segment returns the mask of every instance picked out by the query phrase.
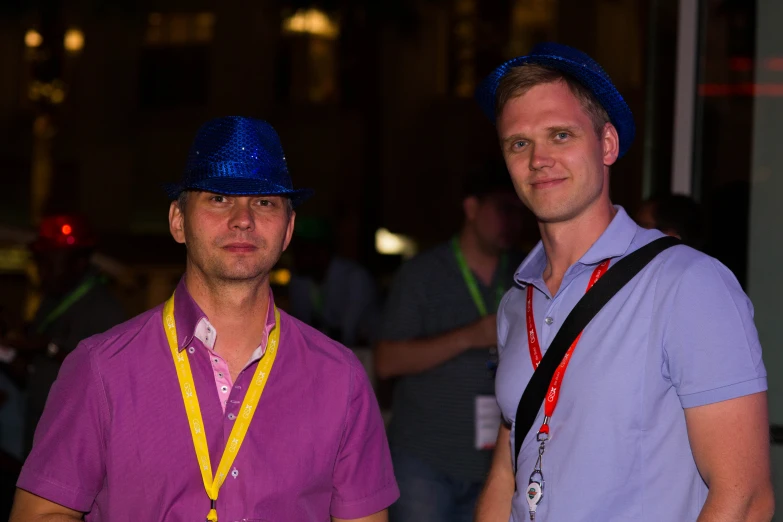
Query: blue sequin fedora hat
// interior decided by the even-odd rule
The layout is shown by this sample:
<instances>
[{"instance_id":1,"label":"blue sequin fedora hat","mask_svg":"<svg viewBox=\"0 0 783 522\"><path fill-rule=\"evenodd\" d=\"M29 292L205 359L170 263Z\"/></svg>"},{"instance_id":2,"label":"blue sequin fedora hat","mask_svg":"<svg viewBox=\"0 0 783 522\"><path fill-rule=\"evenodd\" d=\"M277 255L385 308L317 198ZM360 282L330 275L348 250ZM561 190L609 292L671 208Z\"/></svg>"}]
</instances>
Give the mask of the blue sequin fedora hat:
<instances>
[{"instance_id":1,"label":"blue sequin fedora hat","mask_svg":"<svg viewBox=\"0 0 783 522\"><path fill-rule=\"evenodd\" d=\"M294 189L278 134L270 124L264 121L245 117L232 116L210 120L199 129L189 152L185 170L181 182L164 184L164 188L170 198L175 199L185 190L207 191L227 195L277 195L289 197L295 207L312 195L313 191L309 189Z\"/></svg>"},{"instance_id":2,"label":"blue sequin fedora hat","mask_svg":"<svg viewBox=\"0 0 783 522\"><path fill-rule=\"evenodd\" d=\"M608 75L598 63L586 54L569 46L556 43L542 43L535 46L529 55L515 58L504 63L494 70L477 88L476 98L482 110L492 122L496 123L496 91L502 79L512 68L529 64L535 64L558 70L572 77L589 89L606 111L619 136L620 146L619 157L623 156L629 148L635 136L635 126L633 116L630 109Z\"/></svg>"}]
</instances>

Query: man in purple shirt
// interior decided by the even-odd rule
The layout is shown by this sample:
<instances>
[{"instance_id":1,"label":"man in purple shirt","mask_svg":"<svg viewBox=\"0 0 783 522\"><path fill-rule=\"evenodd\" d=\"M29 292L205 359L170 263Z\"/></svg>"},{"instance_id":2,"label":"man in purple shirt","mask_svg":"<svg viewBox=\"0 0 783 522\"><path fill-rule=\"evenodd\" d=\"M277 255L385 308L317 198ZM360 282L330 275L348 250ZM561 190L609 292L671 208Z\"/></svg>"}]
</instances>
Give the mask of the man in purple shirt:
<instances>
[{"instance_id":1,"label":"man in purple shirt","mask_svg":"<svg viewBox=\"0 0 783 522\"><path fill-rule=\"evenodd\" d=\"M660 254L610 300L583 331L560 379L551 381L544 407L515 455L516 407L539 359L590 284L622 258L663 235L658 231L639 228L609 197L609 168L629 147L635 131L631 112L605 72L586 54L559 44L540 44L528 55L504 63L483 83L477 94L483 109L496 124L501 148L519 196L537 217L542 240L516 271L516 286L505 295L498 313L499 365L495 388L505 423L500 429L492 468L477 509L478 522L566 521L570 522L661 521L770 521L774 507L770 470L765 372L750 302L731 273L716 260L680 244ZM543 445L536 435L549 433Z\"/></svg>"},{"instance_id":2,"label":"man in purple shirt","mask_svg":"<svg viewBox=\"0 0 783 522\"><path fill-rule=\"evenodd\" d=\"M277 134L268 123L238 116L209 121L201 128L192 147L183 181L166 187L173 201L168 216L173 239L187 246L186 273L169 302L82 343L64 363L36 433L34 447L20 476L12 521L46 520L131 521L235 521L387 521L386 509L398 496L382 419L363 367L349 350L275 308L268 274L288 245L295 227L293 207L310 195L310 191L293 189Z\"/></svg>"}]
</instances>

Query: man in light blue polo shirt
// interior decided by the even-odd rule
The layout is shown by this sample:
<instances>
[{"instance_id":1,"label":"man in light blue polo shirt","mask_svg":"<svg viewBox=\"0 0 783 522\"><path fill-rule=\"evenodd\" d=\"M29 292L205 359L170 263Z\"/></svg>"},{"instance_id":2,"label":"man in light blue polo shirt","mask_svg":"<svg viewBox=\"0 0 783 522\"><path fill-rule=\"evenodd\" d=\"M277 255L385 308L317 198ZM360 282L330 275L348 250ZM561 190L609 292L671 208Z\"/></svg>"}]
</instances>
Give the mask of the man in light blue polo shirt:
<instances>
[{"instance_id":1,"label":"man in light blue polo shirt","mask_svg":"<svg viewBox=\"0 0 783 522\"><path fill-rule=\"evenodd\" d=\"M476 95L488 116L495 122L506 162L520 197L538 218L542 241L515 272L516 286L505 295L498 313L498 344L500 360L496 383L497 396L506 424L500 428L492 469L477 510L477 521L615 522L770 521L774 507L770 473L765 371L753 318L752 305L729 270L714 259L682 245L664 251L614 297L583 331L559 383L552 383L546 399L553 398L556 407L545 424L550 436L543 449L536 436L544 423L544 407L523 442L519 456L514 455L514 423L518 404L540 354L546 351L566 317L603 269L662 235L659 231L639 228L622 208L612 205L609 195L609 168L629 147L635 133L632 113L604 71L588 55L559 44L541 44L529 55L506 62L486 79ZM534 481L543 485L543 495L538 495Z\"/></svg>"}]
</instances>

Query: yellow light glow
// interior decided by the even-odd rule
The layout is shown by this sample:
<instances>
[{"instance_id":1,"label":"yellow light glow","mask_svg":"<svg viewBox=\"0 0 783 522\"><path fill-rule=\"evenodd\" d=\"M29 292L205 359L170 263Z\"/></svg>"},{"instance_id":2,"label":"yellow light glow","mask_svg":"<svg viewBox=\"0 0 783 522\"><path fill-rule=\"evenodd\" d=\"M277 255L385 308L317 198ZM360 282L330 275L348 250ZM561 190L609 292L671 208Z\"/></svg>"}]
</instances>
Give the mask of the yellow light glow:
<instances>
[{"instance_id":1,"label":"yellow light glow","mask_svg":"<svg viewBox=\"0 0 783 522\"><path fill-rule=\"evenodd\" d=\"M40 46L43 42L43 38L41 34L37 31L33 29L31 29L26 32L25 37L25 42L26 46L32 48L36 48Z\"/></svg>"},{"instance_id":2,"label":"yellow light glow","mask_svg":"<svg viewBox=\"0 0 783 522\"><path fill-rule=\"evenodd\" d=\"M384 228L381 228L376 231L375 240L376 251L381 254L392 255L401 255L406 259L412 257L416 254L417 247L414 241L409 237L399 234L395 234Z\"/></svg>"},{"instance_id":3,"label":"yellow light glow","mask_svg":"<svg viewBox=\"0 0 783 522\"><path fill-rule=\"evenodd\" d=\"M282 269L273 270L270 274L270 283L276 285L280 286L284 286L288 285L291 279L291 273L289 269L280 268Z\"/></svg>"},{"instance_id":4,"label":"yellow light glow","mask_svg":"<svg viewBox=\"0 0 783 522\"><path fill-rule=\"evenodd\" d=\"M62 88L54 87L49 97L51 102L54 104L58 104L63 102L65 98L65 92Z\"/></svg>"},{"instance_id":5,"label":"yellow light glow","mask_svg":"<svg viewBox=\"0 0 783 522\"><path fill-rule=\"evenodd\" d=\"M64 39L64 45L65 49L71 52L77 52L82 50L84 46L84 33L80 30L75 28L71 28L66 31Z\"/></svg>"},{"instance_id":6,"label":"yellow light glow","mask_svg":"<svg viewBox=\"0 0 783 522\"><path fill-rule=\"evenodd\" d=\"M29 253L27 249L23 247L7 247L5 248L0 248L0 272L24 272L24 271L29 263Z\"/></svg>"},{"instance_id":7,"label":"yellow light glow","mask_svg":"<svg viewBox=\"0 0 783 522\"><path fill-rule=\"evenodd\" d=\"M339 25L329 18L327 14L315 8L298 10L291 16L284 20L283 25L283 30L290 33L302 33L314 35L332 39L336 38L339 34Z\"/></svg>"},{"instance_id":8,"label":"yellow light glow","mask_svg":"<svg viewBox=\"0 0 783 522\"><path fill-rule=\"evenodd\" d=\"M28 93L30 100L37 101L41 96L40 83L36 81L32 81L29 87Z\"/></svg>"}]
</instances>

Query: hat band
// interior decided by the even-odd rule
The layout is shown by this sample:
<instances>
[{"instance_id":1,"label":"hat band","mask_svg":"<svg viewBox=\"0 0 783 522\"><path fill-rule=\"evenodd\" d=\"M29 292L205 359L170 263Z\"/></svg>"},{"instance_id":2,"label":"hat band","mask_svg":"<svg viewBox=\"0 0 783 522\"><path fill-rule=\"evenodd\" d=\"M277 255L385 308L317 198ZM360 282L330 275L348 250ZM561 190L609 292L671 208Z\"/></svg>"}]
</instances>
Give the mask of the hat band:
<instances>
[{"instance_id":1,"label":"hat band","mask_svg":"<svg viewBox=\"0 0 783 522\"><path fill-rule=\"evenodd\" d=\"M188 183L203 181L210 179L221 178L257 181L276 184L288 190L292 190L293 186L289 184L281 184L274 180L286 180L288 174L285 169L278 169L270 168L266 165L261 165L254 167L243 162L223 161L217 162L209 162L205 164L200 164L196 166L190 166L186 169L184 177Z\"/></svg>"}]
</instances>

